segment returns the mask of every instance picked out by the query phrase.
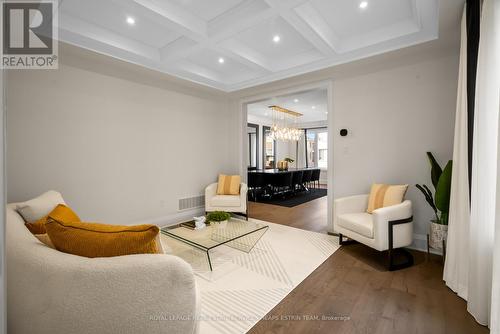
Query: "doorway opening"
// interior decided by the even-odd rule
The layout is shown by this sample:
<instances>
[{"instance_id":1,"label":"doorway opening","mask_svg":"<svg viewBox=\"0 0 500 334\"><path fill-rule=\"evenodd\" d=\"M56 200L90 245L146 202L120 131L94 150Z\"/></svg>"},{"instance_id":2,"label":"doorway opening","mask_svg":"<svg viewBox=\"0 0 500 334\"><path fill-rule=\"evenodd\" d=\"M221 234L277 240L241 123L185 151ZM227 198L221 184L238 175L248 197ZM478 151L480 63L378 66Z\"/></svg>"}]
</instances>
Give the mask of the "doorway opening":
<instances>
[{"instance_id":1,"label":"doorway opening","mask_svg":"<svg viewBox=\"0 0 500 334\"><path fill-rule=\"evenodd\" d=\"M247 140L244 146L245 158L244 160L248 186L248 213L250 217L263 220L321 232L328 232L329 218L329 182L331 174L331 138L329 138L329 87L322 86L284 93L247 102L243 109Z\"/></svg>"}]
</instances>

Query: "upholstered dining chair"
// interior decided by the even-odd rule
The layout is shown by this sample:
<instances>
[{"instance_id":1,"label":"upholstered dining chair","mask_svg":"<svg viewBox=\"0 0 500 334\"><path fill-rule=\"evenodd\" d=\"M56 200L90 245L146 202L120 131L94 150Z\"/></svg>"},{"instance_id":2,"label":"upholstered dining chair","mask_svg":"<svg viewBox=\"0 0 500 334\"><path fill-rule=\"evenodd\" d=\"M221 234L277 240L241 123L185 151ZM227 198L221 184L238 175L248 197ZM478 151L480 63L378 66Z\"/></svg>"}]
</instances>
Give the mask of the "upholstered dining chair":
<instances>
[{"instance_id":1,"label":"upholstered dining chair","mask_svg":"<svg viewBox=\"0 0 500 334\"><path fill-rule=\"evenodd\" d=\"M219 211L223 211L232 213L236 213L243 216L248 220L247 201L247 195L248 189L247 184L243 183L240 184L240 191L239 195L218 195L217 193L218 183L212 183L206 187L205 192L205 211L208 212Z\"/></svg>"},{"instance_id":2,"label":"upholstered dining chair","mask_svg":"<svg viewBox=\"0 0 500 334\"><path fill-rule=\"evenodd\" d=\"M343 245L356 241L379 251L388 251L388 269L391 271L405 268L413 265L413 256L402 248L412 244L413 240L413 230L412 203L408 199L399 204L383 207L375 210L371 213L367 213L369 194L365 195L359 195L336 199L334 202L334 229L339 235L339 243ZM397 248L404 256L406 261L396 264L394 261L394 254ZM350 241L344 241L344 237L351 239Z\"/></svg>"}]
</instances>

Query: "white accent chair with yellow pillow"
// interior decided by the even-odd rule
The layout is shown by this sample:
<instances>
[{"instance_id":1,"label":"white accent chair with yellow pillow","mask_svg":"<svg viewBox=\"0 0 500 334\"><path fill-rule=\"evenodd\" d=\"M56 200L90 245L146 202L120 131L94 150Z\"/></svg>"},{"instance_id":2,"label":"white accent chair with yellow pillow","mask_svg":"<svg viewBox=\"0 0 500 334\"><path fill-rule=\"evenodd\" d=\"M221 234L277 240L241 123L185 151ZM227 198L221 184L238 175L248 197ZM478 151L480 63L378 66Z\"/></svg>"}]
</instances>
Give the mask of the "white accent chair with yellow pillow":
<instances>
[{"instance_id":1,"label":"white accent chair with yellow pillow","mask_svg":"<svg viewBox=\"0 0 500 334\"><path fill-rule=\"evenodd\" d=\"M412 254L401 248L411 245L413 241L413 231L412 202L403 198L409 185L396 185L392 186L380 184L374 184L371 189L371 193L336 199L334 203L334 229L339 235L339 241L342 246L350 242L344 240L344 236L379 251L388 251L388 269L392 271L408 267L414 264ZM396 249L404 255L406 259L403 263L394 264L394 254Z\"/></svg>"},{"instance_id":2,"label":"white accent chair with yellow pillow","mask_svg":"<svg viewBox=\"0 0 500 334\"><path fill-rule=\"evenodd\" d=\"M220 174L218 183L213 183L206 187L205 192L205 212L223 211L240 214L241 215L248 219L247 206L247 194L248 188L245 183L241 183L241 179L239 175L230 176Z\"/></svg>"}]
</instances>

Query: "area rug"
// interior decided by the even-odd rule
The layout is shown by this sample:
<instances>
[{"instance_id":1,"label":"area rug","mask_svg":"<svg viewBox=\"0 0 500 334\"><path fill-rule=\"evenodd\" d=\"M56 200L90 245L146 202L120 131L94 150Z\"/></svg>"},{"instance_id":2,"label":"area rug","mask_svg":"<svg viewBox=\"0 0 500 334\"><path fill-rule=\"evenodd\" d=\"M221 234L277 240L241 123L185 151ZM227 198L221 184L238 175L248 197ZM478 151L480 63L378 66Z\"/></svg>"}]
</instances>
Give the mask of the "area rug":
<instances>
[{"instance_id":1,"label":"area rug","mask_svg":"<svg viewBox=\"0 0 500 334\"><path fill-rule=\"evenodd\" d=\"M204 264L203 257L198 256L187 247L178 247L177 242L162 234L162 242L167 243L172 250L191 264L196 275L197 284L201 297L200 333L204 334L221 333L228 334L245 333L259 321L294 289L299 284L339 248L338 239L332 236L298 229L286 226L259 221L270 226L268 230L249 253L245 253L226 246L220 246L211 251L213 271L209 271Z\"/></svg>"},{"instance_id":2,"label":"area rug","mask_svg":"<svg viewBox=\"0 0 500 334\"><path fill-rule=\"evenodd\" d=\"M286 197L285 198L277 197L268 199L260 198L256 201L263 203L282 206L287 207L294 207L322 197L327 196L327 189L316 189L312 188L309 192L300 192L295 195Z\"/></svg>"}]
</instances>

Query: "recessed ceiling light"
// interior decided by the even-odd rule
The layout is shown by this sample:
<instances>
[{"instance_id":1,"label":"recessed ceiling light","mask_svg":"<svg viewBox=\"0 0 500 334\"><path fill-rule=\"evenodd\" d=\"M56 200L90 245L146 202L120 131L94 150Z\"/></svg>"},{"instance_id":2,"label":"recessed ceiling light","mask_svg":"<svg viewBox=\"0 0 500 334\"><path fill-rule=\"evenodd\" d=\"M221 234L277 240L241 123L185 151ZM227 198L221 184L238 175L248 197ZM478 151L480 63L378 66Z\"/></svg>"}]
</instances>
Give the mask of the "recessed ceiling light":
<instances>
[{"instance_id":1,"label":"recessed ceiling light","mask_svg":"<svg viewBox=\"0 0 500 334\"><path fill-rule=\"evenodd\" d=\"M294 99L295 104L296 103L299 102L299 99Z\"/></svg>"},{"instance_id":2,"label":"recessed ceiling light","mask_svg":"<svg viewBox=\"0 0 500 334\"><path fill-rule=\"evenodd\" d=\"M325 112L325 114L328 114L328 112Z\"/></svg>"},{"instance_id":3,"label":"recessed ceiling light","mask_svg":"<svg viewBox=\"0 0 500 334\"><path fill-rule=\"evenodd\" d=\"M310 107L313 109L316 109L316 107L314 106Z\"/></svg>"},{"instance_id":4,"label":"recessed ceiling light","mask_svg":"<svg viewBox=\"0 0 500 334\"><path fill-rule=\"evenodd\" d=\"M273 42L277 43L280 42L281 38L279 35L275 35L273 38Z\"/></svg>"},{"instance_id":5,"label":"recessed ceiling light","mask_svg":"<svg viewBox=\"0 0 500 334\"><path fill-rule=\"evenodd\" d=\"M224 58L220 57L218 60L219 63L222 64L226 61L225 60Z\"/></svg>"},{"instance_id":6,"label":"recessed ceiling light","mask_svg":"<svg viewBox=\"0 0 500 334\"><path fill-rule=\"evenodd\" d=\"M367 1L363 1L359 4L359 8L363 9L367 8L368 4L368 3Z\"/></svg>"},{"instance_id":7,"label":"recessed ceiling light","mask_svg":"<svg viewBox=\"0 0 500 334\"><path fill-rule=\"evenodd\" d=\"M134 25L135 24L135 20L134 18L129 16L129 17L126 18L126 22L130 25Z\"/></svg>"}]
</instances>

